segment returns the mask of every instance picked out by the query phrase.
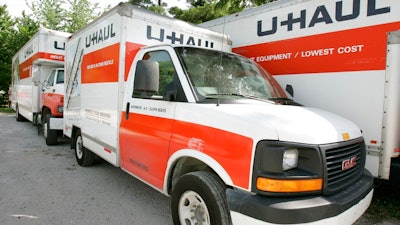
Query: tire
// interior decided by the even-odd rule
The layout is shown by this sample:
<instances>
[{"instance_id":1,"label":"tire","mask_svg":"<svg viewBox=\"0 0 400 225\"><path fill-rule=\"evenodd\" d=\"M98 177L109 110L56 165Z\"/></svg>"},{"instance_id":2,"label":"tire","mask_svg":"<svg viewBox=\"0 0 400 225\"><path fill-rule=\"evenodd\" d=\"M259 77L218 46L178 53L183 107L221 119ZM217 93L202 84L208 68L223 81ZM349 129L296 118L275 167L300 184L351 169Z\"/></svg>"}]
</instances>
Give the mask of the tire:
<instances>
[{"instance_id":1,"label":"tire","mask_svg":"<svg viewBox=\"0 0 400 225\"><path fill-rule=\"evenodd\" d=\"M209 172L201 171L193 172L183 175L178 181L174 187L172 192L171 207L173 220L175 225L186 225L188 224L193 225L197 224L208 225L230 225L232 224L226 200L225 188L223 185L215 175Z\"/></svg>"},{"instance_id":2,"label":"tire","mask_svg":"<svg viewBox=\"0 0 400 225\"><path fill-rule=\"evenodd\" d=\"M45 114L44 117L45 117L42 122L44 138L45 138L47 146L48 145L55 145L58 143L57 140L58 136L57 134L57 130L54 130L50 129L50 119L54 117L53 115L49 114Z\"/></svg>"},{"instance_id":3,"label":"tire","mask_svg":"<svg viewBox=\"0 0 400 225\"><path fill-rule=\"evenodd\" d=\"M76 159L79 165L83 167L85 167L89 166L93 164L95 159L95 154L90 151L83 146L83 141L80 130L78 130L75 136L75 142L74 140L75 146L75 153Z\"/></svg>"},{"instance_id":4,"label":"tire","mask_svg":"<svg viewBox=\"0 0 400 225\"><path fill-rule=\"evenodd\" d=\"M24 117L19 113L19 108L20 107L16 106L16 121L21 122L25 121Z\"/></svg>"}]
</instances>

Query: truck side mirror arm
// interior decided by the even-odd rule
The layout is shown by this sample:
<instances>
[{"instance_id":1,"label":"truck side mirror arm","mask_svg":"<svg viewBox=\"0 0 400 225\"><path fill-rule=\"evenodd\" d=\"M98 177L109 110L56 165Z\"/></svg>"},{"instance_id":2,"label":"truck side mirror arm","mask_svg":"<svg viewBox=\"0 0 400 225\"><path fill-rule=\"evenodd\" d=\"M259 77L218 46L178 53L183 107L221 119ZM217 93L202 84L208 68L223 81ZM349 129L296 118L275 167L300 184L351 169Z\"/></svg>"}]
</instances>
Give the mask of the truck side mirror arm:
<instances>
[{"instance_id":1,"label":"truck side mirror arm","mask_svg":"<svg viewBox=\"0 0 400 225\"><path fill-rule=\"evenodd\" d=\"M285 90L292 96L290 97L294 97L294 90L292 85L288 84L287 83Z\"/></svg>"}]
</instances>

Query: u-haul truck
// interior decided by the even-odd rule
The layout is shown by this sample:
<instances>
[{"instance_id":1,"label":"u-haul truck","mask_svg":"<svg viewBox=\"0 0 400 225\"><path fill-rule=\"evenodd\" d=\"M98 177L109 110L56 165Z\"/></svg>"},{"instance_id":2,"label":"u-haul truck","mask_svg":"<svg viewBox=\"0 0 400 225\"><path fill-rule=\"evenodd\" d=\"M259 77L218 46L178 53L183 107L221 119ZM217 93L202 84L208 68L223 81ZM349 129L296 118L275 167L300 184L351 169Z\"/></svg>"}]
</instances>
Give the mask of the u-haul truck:
<instances>
[{"instance_id":1,"label":"u-haul truck","mask_svg":"<svg viewBox=\"0 0 400 225\"><path fill-rule=\"evenodd\" d=\"M331 111L350 119L361 127L367 148L367 168L376 177L388 180L392 168L391 179L400 179L394 171L400 172L399 148L400 144L400 119L400 92L400 3L396 0L346 0L342 1L322 0L282 0L202 24L203 27L229 34L233 42L233 51L256 61L272 74L284 88L288 85L295 89L294 100L305 105Z\"/></svg>"},{"instance_id":2,"label":"u-haul truck","mask_svg":"<svg viewBox=\"0 0 400 225\"><path fill-rule=\"evenodd\" d=\"M44 28L40 28L38 32L15 54L12 60L12 77L11 92L12 96L11 103L11 107L15 110L17 121L22 121L26 119L36 125L41 124L42 126L47 145L53 145L57 143L57 133L63 131L63 119L64 87L64 64L65 46L67 38L71 34L63 32L57 31Z\"/></svg>"},{"instance_id":3,"label":"u-haul truck","mask_svg":"<svg viewBox=\"0 0 400 225\"><path fill-rule=\"evenodd\" d=\"M117 6L71 36L67 43L66 56L66 85L64 134L69 137L79 165L90 166L97 155L166 195L171 196L171 207L174 224L351 224L360 217L371 203L373 178L364 168L365 160L365 145L360 129L352 122L329 112L300 106L288 98L276 81L259 66L249 59L230 52L231 44L226 36L173 19L146 11L125 3Z\"/></svg>"}]
</instances>

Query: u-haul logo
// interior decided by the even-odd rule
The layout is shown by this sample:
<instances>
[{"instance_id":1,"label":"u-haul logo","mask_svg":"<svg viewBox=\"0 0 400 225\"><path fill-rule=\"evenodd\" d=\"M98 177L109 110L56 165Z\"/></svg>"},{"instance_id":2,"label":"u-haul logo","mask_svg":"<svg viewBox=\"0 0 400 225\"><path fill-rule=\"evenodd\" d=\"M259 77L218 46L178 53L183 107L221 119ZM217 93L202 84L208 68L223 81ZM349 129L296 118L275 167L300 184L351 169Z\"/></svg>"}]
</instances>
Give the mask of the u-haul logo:
<instances>
[{"instance_id":1,"label":"u-haul logo","mask_svg":"<svg viewBox=\"0 0 400 225\"><path fill-rule=\"evenodd\" d=\"M354 167L357 165L357 156L355 156L349 159L345 159L347 160L342 161L342 171L344 171Z\"/></svg>"},{"instance_id":2,"label":"u-haul logo","mask_svg":"<svg viewBox=\"0 0 400 225\"><path fill-rule=\"evenodd\" d=\"M348 0L345 6L342 0L335 3L335 7L328 7L325 5L318 6L314 9L304 9L299 12L288 12L286 18L282 17L278 18L277 16L257 21L257 35L260 37L275 34L280 27L285 28L289 31L291 31L296 27L300 27L300 29L310 28L320 23L329 24L333 24L337 22L350 21L359 18L361 13L361 0L353 0L352 5L352 12L348 13L346 10L349 5ZM377 0L368 0L367 5L366 17L367 17L390 13L391 9L390 6L377 7Z\"/></svg>"},{"instance_id":3,"label":"u-haul logo","mask_svg":"<svg viewBox=\"0 0 400 225\"><path fill-rule=\"evenodd\" d=\"M171 44L190 45L194 46L210 48L214 48L214 43L210 41L201 39L202 38L197 38L189 35L189 36L184 34L180 34L174 31L169 32L167 33L164 29L160 28L159 30L154 32L156 34L153 34L153 28L151 25L147 25L147 39L150 40L155 40L159 41L163 43L166 42L170 42Z\"/></svg>"},{"instance_id":4,"label":"u-haul logo","mask_svg":"<svg viewBox=\"0 0 400 225\"><path fill-rule=\"evenodd\" d=\"M116 36L116 32L115 32L113 27L113 23L111 23L97 30L85 37L86 48L90 48L89 47L103 42L115 37Z\"/></svg>"}]
</instances>

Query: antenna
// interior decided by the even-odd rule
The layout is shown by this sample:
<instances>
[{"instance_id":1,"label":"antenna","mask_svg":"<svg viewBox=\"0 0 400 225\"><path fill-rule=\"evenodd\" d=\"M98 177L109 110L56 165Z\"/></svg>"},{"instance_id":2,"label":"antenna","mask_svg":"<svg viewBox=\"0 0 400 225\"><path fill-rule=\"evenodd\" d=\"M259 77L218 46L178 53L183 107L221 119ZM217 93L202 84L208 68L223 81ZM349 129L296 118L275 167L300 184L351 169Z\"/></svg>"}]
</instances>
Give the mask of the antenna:
<instances>
[{"instance_id":1,"label":"antenna","mask_svg":"<svg viewBox=\"0 0 400 225\"><path fill-rule=\"evenodd\" d=\"M222 69L218 70L221 74L217 74L221 76L222 76L222 71L223 67L222 64L224 48L225 34L225 28L226 20L226 16L224 16L223 19L223 23L222 38L221 36L222 41L220 55L220 68ZM220 82L216 85L218 85L218 93L221 89L221 86L222 84ZM220 104L220 99L218 96L217 101L217 106L221 105Z\"/></svg>"},{"instance_id":2,"label":"antenna","mask_svg":"<svg viewBox=\"0 0 400 225\"><path fill-rule=\"evenodd\" d=\"M226 20L226 16L224 16L223 19L223 25L222 36L222 40L221 51L223 51L224 42L225 38L225 28Z\"/></svg>"}]
</instances>

